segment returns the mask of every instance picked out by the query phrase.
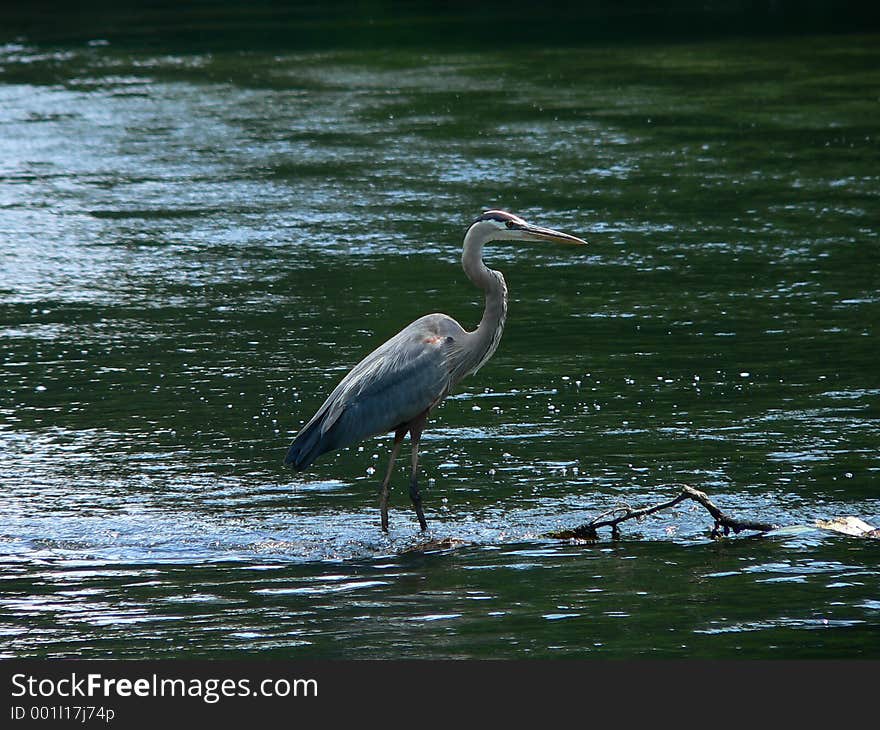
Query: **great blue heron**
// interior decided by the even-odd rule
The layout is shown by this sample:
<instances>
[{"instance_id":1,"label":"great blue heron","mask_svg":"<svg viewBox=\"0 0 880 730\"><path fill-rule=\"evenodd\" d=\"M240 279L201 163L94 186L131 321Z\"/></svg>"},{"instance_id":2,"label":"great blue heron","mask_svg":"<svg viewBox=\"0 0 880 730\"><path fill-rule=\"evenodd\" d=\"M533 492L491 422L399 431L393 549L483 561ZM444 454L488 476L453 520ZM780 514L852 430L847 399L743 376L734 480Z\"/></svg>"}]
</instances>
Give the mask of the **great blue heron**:
<instances>
[{"instance_id":1,"label":"great blue heron","mask_svg":"<svg viewBox=\"0 0 880 730\"><path fill-rule=\"evenodd\" d=\"M405 435L409 432L412 445L412 467L409 491L422 531L427 529L417 479L419 442L430 413L464 377L477 371L494 353L501 338L507 312L507 287L502 274L486 267L482 260L483 245L491 241L547 241L585 245L583 240L554 230L531 225L521 218L505 211L491 210L479 216L469 227L464 237L462 263L465 273L471 281L485 292L485 308L479 326L470 333L448 315L438 313L426 315L415 321L369 354L348 373L294 439L286 455L285 464L300 470L306 469L323 453L353 444L367 437L394 431L394 441L386 474L380 492L381 525L384 532L388 530L388 489L393 467Z\"/></svg>"}]
</instances>

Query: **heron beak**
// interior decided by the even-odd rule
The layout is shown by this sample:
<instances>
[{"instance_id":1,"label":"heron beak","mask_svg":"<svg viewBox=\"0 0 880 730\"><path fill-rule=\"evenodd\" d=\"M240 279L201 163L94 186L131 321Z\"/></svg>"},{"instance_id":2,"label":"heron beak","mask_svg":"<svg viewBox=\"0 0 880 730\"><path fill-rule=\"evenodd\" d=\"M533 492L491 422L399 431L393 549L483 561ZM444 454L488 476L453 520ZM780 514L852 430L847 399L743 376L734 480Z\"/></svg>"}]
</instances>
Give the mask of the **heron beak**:
<instances>
[{"instance_id":1,"label":"heron beak","mask_svg":"<svg viewBox=\"0 0 880 730\"><path fill-rule=\"evenodd\" d=\"M533 241L545 241L568 244L583 245L587 245L587 242L574 236L551 229L528 224L519 228L519 233L524 234L520 240Z\"/></svg>"}]
</instances>

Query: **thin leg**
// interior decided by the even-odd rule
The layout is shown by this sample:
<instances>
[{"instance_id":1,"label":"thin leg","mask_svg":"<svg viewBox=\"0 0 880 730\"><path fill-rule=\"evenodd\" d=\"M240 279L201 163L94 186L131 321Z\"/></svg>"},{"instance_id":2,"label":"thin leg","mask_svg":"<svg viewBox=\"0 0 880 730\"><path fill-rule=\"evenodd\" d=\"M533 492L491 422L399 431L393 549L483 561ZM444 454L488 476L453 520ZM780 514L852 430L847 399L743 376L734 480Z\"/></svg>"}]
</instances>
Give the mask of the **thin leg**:
<instances>
[{"instance_id":1,"label":"thin leg","mask_svg":"<svg viewBox=\"0 0 880 730\"><path fill-rule=\"evenodd\" d=\"M427 524L423 512L421 502L421 497L418 485L418 468L419 446L421 435L427 421L427 412L411 423L410 428L410 433L412 444L412 470L409 488L410 496L418 518L420 526L424 532L427 528Z\"/></svg>"},{"instance_id":2,"label":"thin leg","mask_svg":"<svg viewBox=\"0 0 880 730\"><path fill-rule=\"evenodd\" d=\"M400 430L396 432L387 470L380 493L381 527L384 532L388 532L388 508L389 488L390 478L392 474L395 462L407 430Z\"/></svg>"}]
</instances>

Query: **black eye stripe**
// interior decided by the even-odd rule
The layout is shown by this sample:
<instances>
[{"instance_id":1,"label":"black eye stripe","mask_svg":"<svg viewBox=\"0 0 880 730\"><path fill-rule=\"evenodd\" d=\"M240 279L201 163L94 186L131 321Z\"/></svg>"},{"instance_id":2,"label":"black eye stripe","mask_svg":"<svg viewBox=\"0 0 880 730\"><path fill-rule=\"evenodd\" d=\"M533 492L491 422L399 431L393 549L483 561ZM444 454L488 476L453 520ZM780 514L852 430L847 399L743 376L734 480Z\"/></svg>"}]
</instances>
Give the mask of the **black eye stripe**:
<instances>
[{"instance_id":1,"label":"black eye stripe","mask_svg":"<svg viewBox=\"0 0 880 730\"><path fill-rule=\"evenodd\" d=\"M476 221L484 221L493 220L499 222L506 222L510 220L509 216L502 213L493 211L489 211L477 217Z\"/></svg>"}]
</instances>

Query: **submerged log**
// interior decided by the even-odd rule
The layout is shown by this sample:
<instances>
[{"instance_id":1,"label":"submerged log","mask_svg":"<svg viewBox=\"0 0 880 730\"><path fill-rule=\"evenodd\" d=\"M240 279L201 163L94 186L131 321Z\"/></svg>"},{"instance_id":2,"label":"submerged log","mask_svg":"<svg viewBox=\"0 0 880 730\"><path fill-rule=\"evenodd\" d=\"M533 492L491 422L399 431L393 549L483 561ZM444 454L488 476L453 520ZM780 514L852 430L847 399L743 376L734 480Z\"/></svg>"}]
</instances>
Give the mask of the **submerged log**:
<instances>
[{"instance_id":1,"label":"submerged log","mask_svg":"<svg viewBox=\"0 0 880 730\"><path fill-rule=\"evenodd\" d=\"M468 544L466 541L451 537L446 538L430 539L420 541L408 546L400 552L401 554L426 553L438 552L452 550Z\"/></svg>"}]
</instances>

